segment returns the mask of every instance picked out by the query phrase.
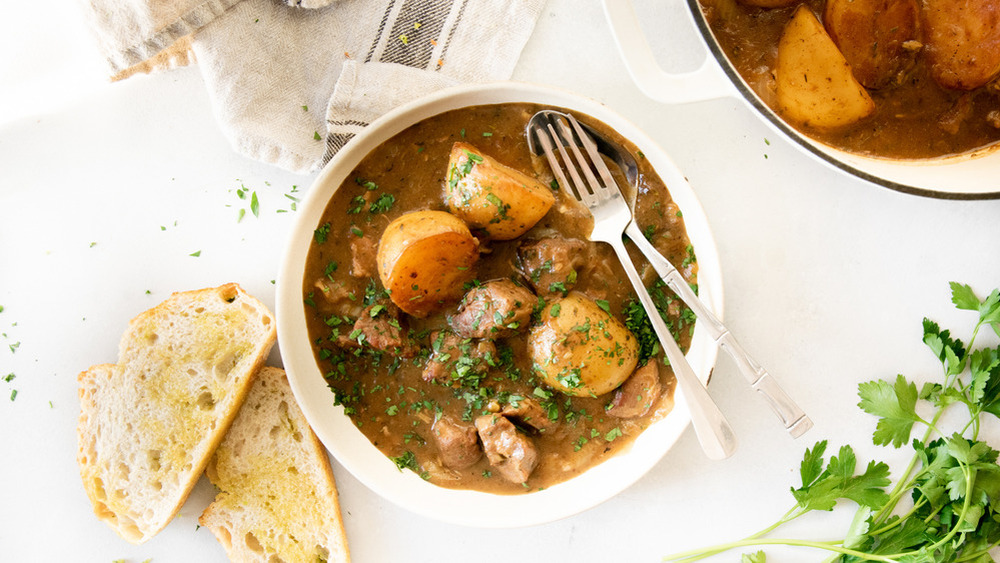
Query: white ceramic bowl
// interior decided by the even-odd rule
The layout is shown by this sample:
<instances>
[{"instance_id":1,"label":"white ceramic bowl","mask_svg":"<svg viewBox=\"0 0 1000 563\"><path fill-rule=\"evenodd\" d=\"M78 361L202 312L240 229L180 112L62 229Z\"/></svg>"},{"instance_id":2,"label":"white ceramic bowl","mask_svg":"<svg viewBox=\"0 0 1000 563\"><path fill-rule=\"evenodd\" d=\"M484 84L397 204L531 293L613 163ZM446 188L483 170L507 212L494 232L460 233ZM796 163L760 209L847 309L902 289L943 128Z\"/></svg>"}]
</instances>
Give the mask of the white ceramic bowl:
<instances>
[{"instance_id":1,"label":"white ceramic bowl","mask_svg":"<svg viewBox=\"0 0 1000 563\"><path fill-rule=\"evenodd\" d=\"M694 102L726 97L740 98L760 117L780 134L807 153L825 164L879 186L910 194L945 199L1000 199L1000 144L966 154L943 158L918 160L900 160L866 157L844 151L814 140L791 127L757 96L731 63L716 40L699 5L699 0L669 0L683 5L708 54L698 70L679 74L664 71L659 65L645 38L630 0L603 0L606 15L628 71L641 91L652 99L673 104Z\"/></svg>"},{"instance_id":2,"label":"white ceramic bowl","mask_svg":"<svg viewBox=\"0 0 1000 563\"><path fill-rule=\"evenodd\" d=\"M521 102L537 103L565 108L600 119L636 144L658 172L684 216L689 236L698 255L700 296L722 318L722 288L717 250L703 211L691 187L669 157L641 131L600 103L560 90L517 83L499 83L444 90L394 110L370 125L346 145L325 167L299 208L277 284L278 343L293 392L316 434L341 465L379 495L408 510L434 519L476 527L514 527L532 525L567 517L603 502L639 479L663 457L689 424L689 410L679 401L674 410L642 433L628 450L574 478L541 491L517 495L497 495L474 491L445 489L427 482L408 470L402 472L359 431L339 406L333 406L333 396L316 364L306 327L302 290L304 266L309 245L328 200L359 161L380 144L413 123L445 111L473 105ZM714 365L717 348L697 324L687 357L698 376L706 383Z\"/></svg>"}]
</instances>

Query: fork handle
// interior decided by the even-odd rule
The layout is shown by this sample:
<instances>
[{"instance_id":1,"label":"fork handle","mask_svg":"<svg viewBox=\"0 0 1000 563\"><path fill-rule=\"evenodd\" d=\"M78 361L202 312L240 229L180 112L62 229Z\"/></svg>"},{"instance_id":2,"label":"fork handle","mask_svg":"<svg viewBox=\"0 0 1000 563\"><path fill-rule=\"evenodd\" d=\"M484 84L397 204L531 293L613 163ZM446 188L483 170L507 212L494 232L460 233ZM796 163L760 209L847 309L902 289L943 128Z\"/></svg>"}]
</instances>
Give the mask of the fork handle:
<instances>
[{"instance_id":1,"label":"fork handle","mask_svg":"<svg viewBox=\"0 0 1000 563\"><path fill-rule=\"evenodd\" d=\"M707 457L718 460L727 458L733 454L737 445L736 437L730 425L690 366L662 319L642 281L621 239L616 242L610 242L645 309L678 382L679 387L689 408L693 426L700 444Z\"/></svg>"},{"instance_id":2,"label":"fork handle","mask_svg":"<svg viewBox=\"0 0 1000 563\"><path fill-rule=\"evenodd\" d=\"M770 374L748 354L732 334L713 313L697 296L679 272L645 237L633 220L624 231L649 261L657 273L670 289L693 310L712 338L733 358L740 372L750 384L752 388L760 394L775 413L791 436L795 438L799 437L812 427L812 422L804 412L780 386Z\"/></svg>"}]
</instances>

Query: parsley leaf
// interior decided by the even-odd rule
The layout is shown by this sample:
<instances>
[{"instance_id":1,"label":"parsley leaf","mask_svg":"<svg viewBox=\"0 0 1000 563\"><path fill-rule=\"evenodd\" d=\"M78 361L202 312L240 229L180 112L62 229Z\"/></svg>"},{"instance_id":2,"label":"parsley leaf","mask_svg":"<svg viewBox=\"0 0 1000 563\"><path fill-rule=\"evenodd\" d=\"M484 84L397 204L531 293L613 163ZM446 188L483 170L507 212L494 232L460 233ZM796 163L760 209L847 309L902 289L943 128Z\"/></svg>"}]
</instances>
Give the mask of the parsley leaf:
<instances>
[{"instance_id":1,"label":"parsley leaf","mask_svg":"<svg viewBox=\"0 0 1000 563\"><path fill-rule=\"evenodd\" d=\"M819 472L823 461L822 456L826 446L826 441L819 443L813 451L807 450L800 469L803 479L803 487L791 491L802 510L833 510L838 499L847 499L852 500L863 506L878 507L888 499L888 495L883 489L891 483L888 478L889 470L887 464L870 462L864 473L855 475L857 461L853 449L846 445L841 448L838 456L832 457L826 469Z\"/></svg>"},{"instance_id":2,"label":"parsley leaf","mask_svg":"<svg viewBox=\"0 0 1000 563\"><path fill-rule=\"evenodd\" d=\"M873 438L874 444L883 445L891 443L897 448L908 441L914 423L923 421L915 411L917 396L916 386L905 379L902 375L898 375L894 385L882 380L859 384L859 393L861 400L859 407L863 410L880 418Z\"/></svg>"}]
</instances>

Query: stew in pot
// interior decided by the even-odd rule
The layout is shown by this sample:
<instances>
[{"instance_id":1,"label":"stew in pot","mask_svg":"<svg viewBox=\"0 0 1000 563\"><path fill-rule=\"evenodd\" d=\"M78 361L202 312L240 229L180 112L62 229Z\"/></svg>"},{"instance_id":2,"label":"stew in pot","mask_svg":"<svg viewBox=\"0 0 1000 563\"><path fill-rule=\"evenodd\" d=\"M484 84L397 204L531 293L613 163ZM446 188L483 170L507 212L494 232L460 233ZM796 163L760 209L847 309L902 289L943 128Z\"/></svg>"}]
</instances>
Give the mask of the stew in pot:
<instances>
[{"instance_id":1,"label":"stew in pot","mask_svg":"<svg viewBox=\"0 0 1000 563\"><path fill-rule=\"evenodd\" d=\"M711 29L726 56L760 99L804 134L848 152L895 159L924 159L972 152L997 143L1000 138L1000 3L990 0L698 0Z\"/></svg>"}]
</instances>

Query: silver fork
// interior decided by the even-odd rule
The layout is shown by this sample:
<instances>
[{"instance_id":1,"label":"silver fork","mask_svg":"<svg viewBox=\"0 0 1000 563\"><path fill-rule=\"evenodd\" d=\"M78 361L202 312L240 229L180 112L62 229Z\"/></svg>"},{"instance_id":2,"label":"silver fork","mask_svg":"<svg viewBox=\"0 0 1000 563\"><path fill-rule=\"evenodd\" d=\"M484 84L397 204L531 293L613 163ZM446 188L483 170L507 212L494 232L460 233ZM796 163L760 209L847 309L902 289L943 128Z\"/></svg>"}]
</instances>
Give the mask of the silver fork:
<instances>
[{"instance_id":1,"label":"silver fork","mask_svg":"<svg viewBox=\"0 0 1000 563\"><path fill-rule=\"evenodd\" d=\"M601 181L593 174L590 163L580 151L573 137L574 129L582 140L585 134L579 124L570 114L565 119L553 116L543 127L535 127L534 132L560 185L569 194L585 205L593 215L594 227L589 240L605 242L614 249L648 316L677 379L680 390L689 408L695 432L705 454L712 459L723 459L732 455L737 445L736 437L730 425L697 377L664 323L641 279L624 245L623 235L632 218L631 210L614 182ZM595 148L589 152L591 159L601 159ZM567 181L563 168L568 171L572 181ZM562 158L562 167L555 155L556 150ZM574 160L570 159L569 153L573 154Z\"/></svg>"}]
</instances>

